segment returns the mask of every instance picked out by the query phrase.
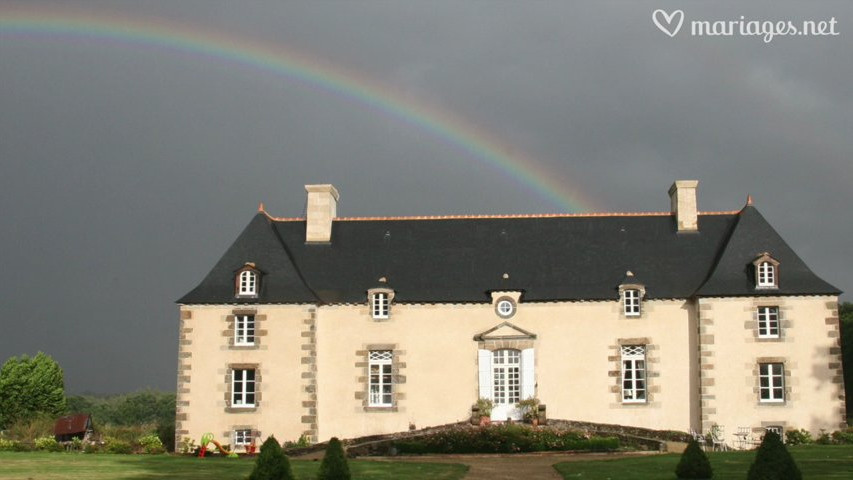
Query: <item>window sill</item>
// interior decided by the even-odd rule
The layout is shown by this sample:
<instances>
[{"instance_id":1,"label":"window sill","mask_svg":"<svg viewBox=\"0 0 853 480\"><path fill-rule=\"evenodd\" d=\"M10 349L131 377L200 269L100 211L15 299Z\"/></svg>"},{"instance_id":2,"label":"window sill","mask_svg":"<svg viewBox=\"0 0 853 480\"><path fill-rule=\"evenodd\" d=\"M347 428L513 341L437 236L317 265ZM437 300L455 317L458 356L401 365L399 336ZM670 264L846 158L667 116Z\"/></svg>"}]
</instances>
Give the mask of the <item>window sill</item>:
<instances>
[{"instance_id":1,"label":"window sill","mask_svg":"<svg viewBox=\"0 0 853 480\"><path fill-rule=\"evenodd\" d=\"M386 406L365 406L364 409L365 412L397 412L398 410L397 406L391 405Z\"/></svg>"},{"instance_id":2,"label":"window sill","mask_svg":"<svg viewBox=\"0 0 853 480\"><path fill-rule=\"evenodd\" d=\"M226 407L225 410L226 413L244 413L255 412L258 408L257 404L250 406L234 406Z\"/></svg>"}]
</instances>

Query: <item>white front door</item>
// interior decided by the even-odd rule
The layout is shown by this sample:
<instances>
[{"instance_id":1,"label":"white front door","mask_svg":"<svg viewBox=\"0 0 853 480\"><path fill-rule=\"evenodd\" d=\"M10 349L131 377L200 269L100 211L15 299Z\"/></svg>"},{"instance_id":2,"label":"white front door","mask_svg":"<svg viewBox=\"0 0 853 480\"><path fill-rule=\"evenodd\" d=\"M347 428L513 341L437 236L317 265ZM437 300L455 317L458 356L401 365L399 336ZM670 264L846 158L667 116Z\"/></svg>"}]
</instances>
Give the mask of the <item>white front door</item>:
<instances>
[{"instance_id":1,"label":"white front door","mask_svg":"<svg viewBox=\"0 0 853 480\"><path fill-rule=\"evenodd\" d=\"M502 349L493 352L492 365L492 381L494 406L491 417L495 421L504 421L510 418L514 420L521 420L521 413L516 404L520 401L521 389L521 354L520 350Z\"/></svg>"}]
</instances>

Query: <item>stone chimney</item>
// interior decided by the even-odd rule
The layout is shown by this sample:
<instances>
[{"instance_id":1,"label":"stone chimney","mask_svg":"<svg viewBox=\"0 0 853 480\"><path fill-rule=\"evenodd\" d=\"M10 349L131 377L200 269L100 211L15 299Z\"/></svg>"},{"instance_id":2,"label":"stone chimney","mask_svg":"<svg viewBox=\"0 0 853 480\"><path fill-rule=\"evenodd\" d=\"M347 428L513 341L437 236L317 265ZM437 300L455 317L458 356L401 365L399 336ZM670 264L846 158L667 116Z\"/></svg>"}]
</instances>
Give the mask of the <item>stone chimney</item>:
<instances>
[{"instance_id":1,"label":"stone chimney","mask_svg":"<svg viewBox=\"0 0 853 480\"><path fill-rule=\"evenodd\" d=\"M336 188L330 184L324 184L320 185L306 185L305 189L307 193L306 224L306 243L328 243L331 241L332 221L336 216L337 206L337 202L339 198L339 194Z\"/></svg>"},{"instance_id":2,"label":"stone chimney","mask_svg":"<svg viewBox=\"0 0 853 480\"><path fill-rule=\"evenodd\" d=\"M673 183L669 190L669 195L671 199L671 211L675 216L678 232L698 232L698 212L696 190L699 182L696 180L678 180Z\"/></svg>"}]
</instances>

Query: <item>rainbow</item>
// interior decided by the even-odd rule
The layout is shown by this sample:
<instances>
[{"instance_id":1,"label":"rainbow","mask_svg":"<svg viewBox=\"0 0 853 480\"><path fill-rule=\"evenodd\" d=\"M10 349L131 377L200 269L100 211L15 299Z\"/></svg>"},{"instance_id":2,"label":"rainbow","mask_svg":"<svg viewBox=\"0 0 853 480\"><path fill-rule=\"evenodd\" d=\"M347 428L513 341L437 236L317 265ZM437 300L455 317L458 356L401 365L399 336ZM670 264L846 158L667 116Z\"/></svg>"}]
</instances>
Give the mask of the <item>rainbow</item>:
<instances>
[{"instance_id":1,"label":"rainbow","mask_svg":"<svg viewBox=\"0 0 853 480\"><path fill-rule=\"evenodd\" d=\"M345 70L316 58L276 44L264 43L241 37L231 36L196 25L175 22L160 18L130 17L100 12L64 9L56 6L35 8L20 5L0 6L0 37L76 38L134 47L154 47L165 51L185 53L281 76L292 82L337 96L425 131L441 141L461 151L467 156L500 171L513 181L563 210L574 212L590 211L595 203L585 194L577 181L570 181L564 172L555 171L503 142L494 135L458 116L409 97L358 73Z\"/></svg>"}]
</instances>

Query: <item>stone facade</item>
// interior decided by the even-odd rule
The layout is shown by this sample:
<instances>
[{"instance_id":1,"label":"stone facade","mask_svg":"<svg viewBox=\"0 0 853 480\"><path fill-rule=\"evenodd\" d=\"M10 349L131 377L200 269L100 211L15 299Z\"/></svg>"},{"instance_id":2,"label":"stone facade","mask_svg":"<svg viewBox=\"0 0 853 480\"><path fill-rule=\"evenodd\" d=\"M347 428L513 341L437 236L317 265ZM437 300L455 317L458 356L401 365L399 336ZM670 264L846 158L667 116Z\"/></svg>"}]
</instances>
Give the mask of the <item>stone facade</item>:
<instances>
[{"instance_id":1,"label":"stone facade","mask_svg":"<svg viewBox=\"0 0 853 480\"><path fill-rule=\"evenodd\" d=\"M836 299L828 297L735 298L645 301L642 318L624 318L619 301L525 303L522 295L509 327L490 304L393 304L389 320L373 321L368 305L308 306L257 305L253 309L263 324L261 343L254 349L233 349L225 332L232 327L235 307L182 306L178 436L199 437L206 431L229 431L234 425L271 434L283 441L306 435L313 441L362 436L465 421L478 397L478 349L535 349L535 394L548 408L549 417L659 429L707 431L714 423L728 428L777 426L806 429L817 435L820 429L834 430L843 424L843 393L840 377ZM623 345L645 345L647 397L643 403L623 403L621 395L621 367L619 348ZM367 403L368 387L367 353L372 350L393 351L393 406L372 408ZM759 403L758 363L779 361L785 365L785 401L779 405ZM758 342L753 332L753 309L769 300L785 312L782 341ZM248 410L229 405L232 368L257 368L257 406ZM491 334L479 335L497 327Z\"/></svg>"}]
</instances>

